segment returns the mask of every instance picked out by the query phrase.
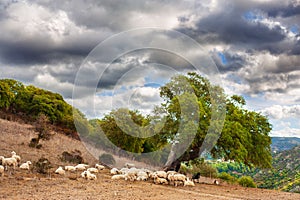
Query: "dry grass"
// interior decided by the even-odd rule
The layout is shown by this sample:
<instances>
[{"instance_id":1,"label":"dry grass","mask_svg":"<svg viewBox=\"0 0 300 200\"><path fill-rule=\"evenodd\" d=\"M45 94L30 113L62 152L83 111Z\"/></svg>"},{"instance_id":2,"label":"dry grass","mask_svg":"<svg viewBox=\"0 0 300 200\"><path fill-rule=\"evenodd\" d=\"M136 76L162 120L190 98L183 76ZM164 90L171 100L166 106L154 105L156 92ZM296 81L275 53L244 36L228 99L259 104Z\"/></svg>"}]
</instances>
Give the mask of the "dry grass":
<instances>
[{"instance_id":1,"label":"dry grass","mask_svg":"<svg viewBox=\"0 0 300 200\"><path fill-rule=\"evenodd\" d=\"M87 151L85 146L81 142L60 134L54 134L51 140L42 142L43 147L40 149L36 149L28 147L29 142L36 134L30 125L16 123L0 119L0 155L9 156L12 150L16 151L22 158L23 163L27 160L36 161L41 157L47 158L55 167L49 175L42 175L35 173L18 170L6 172L4 177L0 177L0 199L113 199L120 200L128 199L132 200L145 199L157 200L180 199L210 199L214 200L219 199L231 200L238 199L266 199L270 200L274 199L287 200L291 200L300 199L300 194L294 194L268 190L243 188L235 185L224 185L219 186L208 184L196 184L196 186L191 188L181 186L179 187L156 185L151 182L136 182L114 181L110 179L108 168L97 175L97 181L88 181L80 178L80 173L67 173L64 177L52 173L58 165L68 165L58 158L65 151L71 152L76 149L82 152L84 159L91 165L96 163L97 159L89 153L89 151L96 155L101 154L101 151L97 150L92 147ZM202 178L200 182L212 182L212 180Z\"/></svg>"}]
</instances>

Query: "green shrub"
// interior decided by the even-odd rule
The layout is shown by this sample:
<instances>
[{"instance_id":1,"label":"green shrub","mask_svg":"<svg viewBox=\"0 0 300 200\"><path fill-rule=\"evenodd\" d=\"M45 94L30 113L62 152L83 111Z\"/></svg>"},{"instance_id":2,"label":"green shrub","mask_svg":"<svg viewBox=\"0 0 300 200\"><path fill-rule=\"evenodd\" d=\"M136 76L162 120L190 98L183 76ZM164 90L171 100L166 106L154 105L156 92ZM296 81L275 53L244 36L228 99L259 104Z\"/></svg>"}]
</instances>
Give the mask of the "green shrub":
<instances>
[{"instance_id":1,"label":"green shrub","mask_svg":"<svg viewBox=\"0 0 300 200\"><path fill-rule=\"evenodd\" d=\"M114 165L116 162L112 155L107 153L103 153L100 157L99 155L99 161L102 163L109 165Z\"/></svg>"},{"instance_id":2,"label":"green shrub","mask_svg":"<svg viewBox=\"0 0 300 200\"><path fill-rule=\"evenodd\" d=\"M218 177L219 178L228 182L232 183L236 182L236 178L225 172L223 172L219 174Z\"/></svg>"},{"instance_id":3,"label":"green shrub","mask_svg":"<svg viewBox=\"0 0 300 200\"><path fill-rule=\"evenodd\" d=\"M239 186L240 185L244 187L247 187L256 188L256 185L253 180L250 176L242 176L242 177L238 179Z\"/></svg>"}]
</instances>

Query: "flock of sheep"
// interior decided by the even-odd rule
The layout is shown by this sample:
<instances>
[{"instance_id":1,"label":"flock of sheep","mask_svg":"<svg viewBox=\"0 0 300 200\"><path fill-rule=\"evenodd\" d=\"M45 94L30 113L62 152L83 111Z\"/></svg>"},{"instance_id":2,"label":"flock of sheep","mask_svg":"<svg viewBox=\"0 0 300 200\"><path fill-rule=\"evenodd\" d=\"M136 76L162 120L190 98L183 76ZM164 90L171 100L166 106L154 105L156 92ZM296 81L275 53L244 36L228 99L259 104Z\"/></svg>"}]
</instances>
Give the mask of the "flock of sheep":
<instances>
[{"instance_id":1,"label":"flock of sheep","mask_svg":"<svg viewBox=\"0 0 300 200\"><path fill-rule=\"evenodd\" d=\"M143 181L152 180L156 184L168 184L178 186L178 185L189 186L195 186L194 181L189 179L186 175L178 173L179 172L173 171L152 171L144 168L140 169L133 167L128 167L128 165L125 165L125 167L121 169L113 168L109 171L112 175L111 179L116 180L125 179L123 180L134 181Z\"/></svg>"},{"instance_id":2,"label":"flock of sheep","mask_svg":"<svg viewBox=\"0 0 300 200\"><path fill-rule=\"evenodd\" d=\"M143 168L139 169L134 166L134 164L126 163L124 167L120 169L114 168L110 169L111 179L114 180L139 181L146 181L150 180L157 184L168 184L176 186L180 185L187 186L195 186L194 181L198 180L201 175L195 177L193 176L191 180L185 175L179 173L175 171L152 171L148 169ZM61 175L65 175L66 171L70 172L74 172L81 171L81 177L88 180L97 180L97 174L106 167L97 163L94 167L90 167L86 164L79 164L75 166L70 166L58 167L55 171L55 173ZM4 158L6 157L0 155L0 160L2 165L0 165L0 173L3 177L5 171L8 170L8 167L13 167L14 170L18 165L21 170L30 170L31 160L21 164L20 165L21 157L12 150L11 157Z\"/></svg>"},{"instance_id":3,"label":"flock of sheep","mask_svg":"<svg viewBox=\"0 0 300 200\"><path fill-rule=\"evenodd\" d=\"M31 161L28 161L24 163L20 164L21 160L21 158L20 156L15 153L17 152L12 151L11 153L11 157L8 157L0 156L0 160L2 165L0 165L0 172L1 176L5 176L4 175L5 170L8 170L8 167L12 166L14 170L18 165L19 167L19 168L24 170L28 170L30 169Z\"/></svg>"}]
</instances>

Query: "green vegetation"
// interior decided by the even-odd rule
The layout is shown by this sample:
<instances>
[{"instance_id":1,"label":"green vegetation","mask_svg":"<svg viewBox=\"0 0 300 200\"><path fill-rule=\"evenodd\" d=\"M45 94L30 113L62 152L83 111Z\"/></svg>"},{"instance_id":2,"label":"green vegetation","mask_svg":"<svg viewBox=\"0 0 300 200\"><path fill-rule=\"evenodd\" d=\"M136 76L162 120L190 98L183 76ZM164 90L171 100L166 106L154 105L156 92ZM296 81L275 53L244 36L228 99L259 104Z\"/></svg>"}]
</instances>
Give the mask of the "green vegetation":
<instances>
[{"instance_id":1,"label":"green vegetation","mask_svg":"<svg viewBox=\"0 0 300 200\"><path fill-rule=\"evenodd\" d=\"M73 111L72 106L65 102L63 98L60 94L55 93L35 87L31 85L27 86L18 81L10 79L2 79L0 82L0 109L2 112L9 113L17 115L27 121L31 122L35 122L39 117L42 114L46 116L50 123L59 126L65 130L69 134L76 131L74 124ZM74 116L83 117L80 111L75 109L75 113L80 113L80 114Z\"/></svg>"},{"instance_id":2,"label":"green vegetation","mask_svg":"<svg viewBox=\"0 0 300 200\"><path fill-rule=\"evenodd\" d=\"M191 105L190 101L194 99L199 107L199 126L195 128L197 132L196 136L189 147L182 156L171 163L171 168L179 164L184 161L193 160L199 157L202 144L210 126L218 126L214 124L210 124L212 116L212 108L220 112L219 104L223 98L226 99L226 116L221 135L216 144L211 151L212 158L216 158L233 159L238 162L241 162L248 166L252 165L264 168L271 167L271 158L270 148L271 140L269 136L272 127L267 118L256 112L247 110L244 108L245 101L242 97L235 95L228 97L224 94L223 89L217 86L212 86L207 79L195 73L188 73L187 76L180 75L172 78L171 81L161 88L161 97L165 100L160 109L166 113L164 134L171 140L175 137L178 131L181 120L189 122L184 124L182 129L187 135L195 130L192 121L181 116L181 109L179 101L184 102L184 105ZM191 86L193 91L183 85L187 81ZM213 100L219 102L213 102L211 96L218 96ZM190 111L194 109L189 108Z\"/></svg>"},{"instance_id":3,"label":"green vegetation","mask_svg":"<svg viewBox=\"0 0 300 200\"><path fill-rule=\"evenodd\" d=\"M237 178L236 178L233 176L225 172L221 172L218 176L218 178L219 178L226 181L230 183L234 183L237 182Z\"/></svg>"},{"instance_id":4,"label":"green vegetation","mask_svg":"<svg viewBox=\"0 0 300 200\"><path fill-rule=\"evenodd\" d=\"M226 160L234 160L238 163L243 163L240 169L247 170L240 173L251 171L255 167L266 168L271 167L271 155L270 148L271 140L269 136L271 125L266 117L258 113L244 108L246 103L243 97L235 95L228 97L220 86L214 86L205 78L193 72L186 75L179 75L174 77L166 84L160 88L160 95L164 101L161 105L156 107L151 115L145 117L138 111L132 111L126 108L111 111L102 119L87 120L85 116L77 109L66 103L61 95L32 86L25 86L20 82L9 79L0 80L0 110L4 112L18 115L33 121L39 120L42 115L45 122L62 128L67 135L78 131L82 140L92 141L96 146L121 156L129 156L128 152L132 152L137 155L133 158L137 160L156 162L151 164L167 163L165 169L179 169L182 162L192 165L193 170L198 170L208 176L217 176L216 172L211 166L197 160L204 151L201 147L206 137L211 141L217 141L210 153L213 158L222 158ZM209 130L219 130L221 122L210 120L219 118L211 111L213 110L222 115L224 110L226 114L224 125L218 141L215 134L208 134ZM46 126L36 126L39 134L33 146L38 146L39 139L44 139L48 137ZM171 148L179 140L189 141L186 148ZM180 156L169 159L172 154L176 155L176 150L184 153ZM156 152L157 150L161 152L139 157L143 153Z\"/></svg>"},{"instance_id":5,"label":"green vegetation","mask_svg":"<svg viewBox=\"0 0 300 200\"><path fill-rule=\"evenodd\" d=\"M242 176L242 177L238 179L238 183L242 186L244 187L248 187L255 188L256 186L256 185L253 180L250 176Z\"/></svg>"}]
</instances>

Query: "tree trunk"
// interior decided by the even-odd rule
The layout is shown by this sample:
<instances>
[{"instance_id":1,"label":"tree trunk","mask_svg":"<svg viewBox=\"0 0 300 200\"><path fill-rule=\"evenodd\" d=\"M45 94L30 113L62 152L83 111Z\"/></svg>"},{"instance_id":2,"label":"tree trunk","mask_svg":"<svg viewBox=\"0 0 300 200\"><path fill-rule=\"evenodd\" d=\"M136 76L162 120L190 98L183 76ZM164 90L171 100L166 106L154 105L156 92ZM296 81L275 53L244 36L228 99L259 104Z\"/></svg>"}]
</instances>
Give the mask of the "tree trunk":
<instances>
[{"instance_id":1,"label":"tree trunk","mask_svg":"<svg viewBox=\"0 0 300 200\"><path fill-rule=\"evenodd\" d=\"M172 162L167 162L163 169L165 171L176 171L178 172L180 168L181 164L181 162L186 161L193 160L200 157L199 156L200 148L198 147L199 148L194 148L191 150L187 151L181 156L177 159ZM170 158L170 154L172 158L172 151L171 151L169 156Z\"/></svg>"}]
</instances>

